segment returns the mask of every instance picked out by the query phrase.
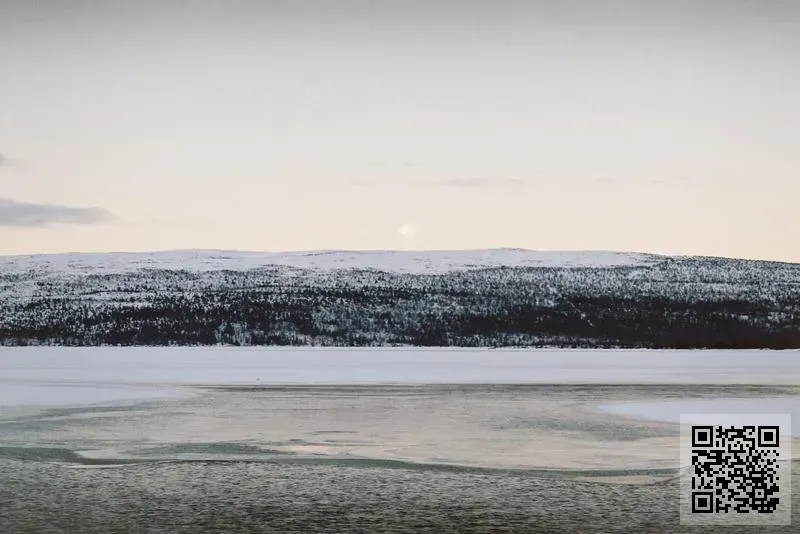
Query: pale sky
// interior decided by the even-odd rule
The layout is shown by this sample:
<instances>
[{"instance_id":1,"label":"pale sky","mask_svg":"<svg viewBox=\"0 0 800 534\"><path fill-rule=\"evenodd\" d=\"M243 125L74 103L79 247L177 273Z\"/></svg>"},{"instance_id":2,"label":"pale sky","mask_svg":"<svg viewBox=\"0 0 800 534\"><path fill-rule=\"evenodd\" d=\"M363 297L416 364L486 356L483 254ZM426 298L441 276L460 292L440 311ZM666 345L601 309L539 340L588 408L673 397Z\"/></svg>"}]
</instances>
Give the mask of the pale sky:
<instances>
[{"instance_id":1,"label":"pale sky","mask_svg":"<svg viewBox=\"0 0 800 534\"><path fill-rule=\"evenodd\" d=\"M795 0L459 0L74 1L0 0L0 254L76 251L122 251L197 248L264 250L357 249L448 249L517 247L546 250L594 249L725 256L800 261L800 57L800 2Z\"/></svg>"}]
</instances>

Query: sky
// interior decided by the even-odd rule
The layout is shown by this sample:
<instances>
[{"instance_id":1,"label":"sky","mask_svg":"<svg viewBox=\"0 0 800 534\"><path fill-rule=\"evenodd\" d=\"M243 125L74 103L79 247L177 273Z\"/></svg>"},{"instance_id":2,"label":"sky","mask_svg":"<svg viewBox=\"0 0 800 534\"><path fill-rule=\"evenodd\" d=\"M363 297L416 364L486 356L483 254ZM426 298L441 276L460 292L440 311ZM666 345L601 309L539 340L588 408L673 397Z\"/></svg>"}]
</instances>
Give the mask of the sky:
<instances>
[{"instance_id":1,"label":"sky","mask_svg":"<svg viewBox=\"0 0 800 534\"><path fill-rule=\"evenodd\" d=\"M800 14L796 0L459 0L372 0L154 1L0 0L0 254L188 249L297 250L328 249L465 249L515 247L545 250L613 250L800 261Z\"/></svg>"}]
</instances>

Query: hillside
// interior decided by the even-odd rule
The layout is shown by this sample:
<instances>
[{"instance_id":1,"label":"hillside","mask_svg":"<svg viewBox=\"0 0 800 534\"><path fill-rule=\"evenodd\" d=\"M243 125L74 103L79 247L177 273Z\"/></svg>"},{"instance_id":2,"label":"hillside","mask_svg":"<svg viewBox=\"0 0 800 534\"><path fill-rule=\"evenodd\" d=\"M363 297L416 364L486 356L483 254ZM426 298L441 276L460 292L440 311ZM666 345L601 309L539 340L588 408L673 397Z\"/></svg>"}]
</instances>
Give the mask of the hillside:
<instances>
[{"instance_id":1,"label":"hillside","mask_svg":"<svg viewBox=\"0 0 800 534\"><path fill-rule=\"evenodd\" d=\"M472 251L370 252L327 251L282 253L207 251L179 251L148 253L74 254L0 257L0 344L130 345L269 344L376 346L391 345L644 347L671 348L800 348L800 265L719 258L677 257L611 252L540 252L516 249Z\"/></svg>"}]
</instances>

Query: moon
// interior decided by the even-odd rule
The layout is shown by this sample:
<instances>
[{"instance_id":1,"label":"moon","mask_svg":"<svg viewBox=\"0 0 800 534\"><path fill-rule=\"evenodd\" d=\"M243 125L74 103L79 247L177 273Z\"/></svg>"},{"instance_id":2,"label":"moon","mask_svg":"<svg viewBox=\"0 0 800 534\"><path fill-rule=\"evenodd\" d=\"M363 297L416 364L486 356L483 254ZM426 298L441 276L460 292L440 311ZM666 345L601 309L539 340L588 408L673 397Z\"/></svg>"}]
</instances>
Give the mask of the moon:
<instances>
[{"instance_id":1,"label":"moon","mask_svg":"<svg viewBox=\"0 0 800 534\"><path fill-rule=\"evenodd\" d=\"M411 238L415 237L417 233L417 229L415 225L411 223L403 223L398 229L398 233L402 236L406 238Z\"/></svg>"}]
</instances>

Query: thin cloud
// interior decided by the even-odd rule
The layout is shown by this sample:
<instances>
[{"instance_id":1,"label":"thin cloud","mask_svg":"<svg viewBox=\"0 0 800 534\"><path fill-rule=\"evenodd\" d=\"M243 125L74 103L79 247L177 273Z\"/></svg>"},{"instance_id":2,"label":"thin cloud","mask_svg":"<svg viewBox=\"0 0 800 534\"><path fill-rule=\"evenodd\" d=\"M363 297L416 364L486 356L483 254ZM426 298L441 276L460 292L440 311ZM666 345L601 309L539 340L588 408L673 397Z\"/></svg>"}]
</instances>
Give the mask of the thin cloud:
<instances>
[{"instance_id":1,"label":"thin cloud","mask_svg":"<svg viewBox=\"0 0 800 534\"><path fill-rule=\"evenodd\" d=\"M374 186L406 185L428 187L475 189L505 188L520 187L527 185L525 181L518 178L496 179L466 178L417 179L402 179L398 180L384 179L372 179L360 177L349 179L350 186L358 188Z\"/></svg>"},{"instance_id":2,"label":"thin cloud","mask_svg":"<svg viewBox=\"0 0 800 534\"><path fill-rule=\"evenodd\" d=\"M0 168L17 168L20 166L19 161L13 158L10 158L4 154L0 152Z\"/></svg>"},{"instance_id":3,"label":"thin cloud","mask_svg":"<svg viewBox=\"0 0 800 534\"><path fill-rule=\"evenodd\" d=\"M423 181L424 184L434 186L458 188L474 188L485 187L487 184L485 180L464 178L456 178L454 179L444 179Z\"/></svg>"},{"instance_id":4,"label":"thin cloud","mask_svg":"<svg viewBox=\"0 0 800 534\"><path fill-rule=\"evenodd\" d=\"M395 168L404 169L421 168L422 165L414 161L407 160L401 161L393 161L373 160L366 163L366 167L381 168Z\"/></svg>"},{"instance_id":5,"label":"thin cloud","mask_svg":"<svg viewBox=\"0 0 800 534\"><path fill-rule=\"evenodd\" d=\"M107 209L96 207L75 207L53 204L43 204L19 202L9 198L0 198L0 227L11 227L34 228L44 227L54 224L65 224L94 225L106 223L114 220L112 215Z\"/></svg>"},{"instance_id":6,"label":"thin cloud","mask_svg":"<svg viewBox=\"0 0 800 534\"><path fill-rule=\"evenodd\" d=\"M418 182L425 185L454 188L486 188L509 187L518 187L524 185L524 181L518 178L496 179L466 178L454 178L450 179L442 179L426 180Z\"/></svg>"}]
</instances>

